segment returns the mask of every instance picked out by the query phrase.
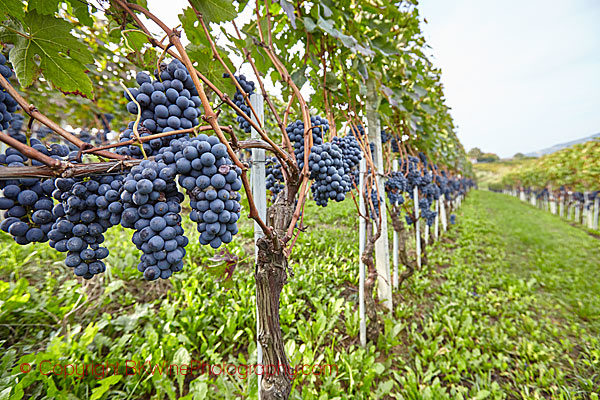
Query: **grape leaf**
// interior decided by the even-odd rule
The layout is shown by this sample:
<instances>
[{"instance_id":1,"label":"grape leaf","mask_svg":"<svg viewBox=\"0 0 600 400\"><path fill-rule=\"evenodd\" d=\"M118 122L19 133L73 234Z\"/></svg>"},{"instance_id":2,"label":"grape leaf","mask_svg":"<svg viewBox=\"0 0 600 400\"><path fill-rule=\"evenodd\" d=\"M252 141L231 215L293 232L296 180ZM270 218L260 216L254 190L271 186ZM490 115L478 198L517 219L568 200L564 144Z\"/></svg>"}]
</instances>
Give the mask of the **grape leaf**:
<instances>
[{"instance_id":1,"label":"grape leaf","mask_svg":"<svg viewBox=\"0 0 600 400\"><path fill-rule=\"evenodd\" d=\"M293 28L295 29L296 27L295 19L296 19L294 12L294 7L291 3L286 0L279 0L280 5L281 7L287 15Z\"/></svg>"},{"instance_id":2,"label":"grape leaf","mask_svg":"<svg viewBox=\"0 0 600 400\"><path fill-rule=\"evenodd\" d=\"M186 47L187 54L193 61L197 63L196 69L209 79L218 89L225 93L232 95L236 90L234 85L230 78L224 78L222 74L226 71L219 62L213 58L212 51L208 48L202 47L191 44ZM224 60L232 72L236 70L228 59L224 57Z\"/></svg>"},{"instance_id":3,"label":"grape leaf","mask_svg":"<svg viewBox=\"0 0 600 400\"><path fill-rule=\"evenodd\" d=\"M4 28L0 30L0 40L15 44L10 53L10 59L20 84L24 87L30 86L40 73L56 88L65 93L72 93L88 97L92 96L92 82L85 72L87 68L85 64L91 64L94 60L88 48L77 40L70 32L72 25L67 21L50 16L40 14L34 10L30 10L24 17L22 26L13 24L11 31Z\"/></svg>"},{"instance_id":4,"label":"grape leaf","mask_svg":"<svg viewBox=\"0 0 600 400\"><path fill-rule=\"evenodd\" d=\"M309 32L313 32L316 27L316 25L314 21L309 17L306 17L306 15L303 19L305 27L308 33Z\"/></svg>"},{"instance_id":5,"label":"grape leaf","mask_svg":"<svg viewBox=\"0 0 600 400\"><path fill-rule=\"evenodd\" d=\"M3 17L5 15L9 15L16 18L20 20L22 19L24 14L23 5L20 0L0 0L0 17Z\"/></svg>"},{"instance_id":6,"label":"grape leaf","mask_svg":"<svg viewBox=\"0 0 600 400\"><path fill-rule=\"evenodd\" d=\"M87 26L93 26L93 19L90 14L87 2L82 2L79 0L68 0L73 10L74 16L83 24ZM92 5L92 9L95 10L95 9Z\"/></svg>"},{"instance_id":7,"label":"grape leaf","mask_svg":"<svg viewBox=\"0 0 600 400\"><path fill-rule=\"evenodd\" d=\"M190 2L197 11L202 14L204 21L219 23L217 22L229 21L233 19L237 16L236 10L232 3L232 0L190 0Z\"/></svg>"},{"instance_id":8,"label":"grape leaf","mask_svg":"<svg viewBox=\"0 0 600 400\"><path fill-rule=\"evenodd\" d=\"M59 0L30 0L28 3L28 11L35 10L41 14L48 15L53 15L57 11Z\"/></svg>"},{"instance_id":9,"label":"grape leaf","mask_svg":"<svg viewBox=\"0 0 600 400\"><path fill-rule=\"evenodd\" d=\"M291 78L298 88L301 88L307 80L307 78L304 67L295 71L291 74Z\"/></svg>"},{"instance_id":10,"label":"grape leaf","mask_svg":"<svg viewBox=\"0 0 600 400\"><path fill-rule=\"evenodd\" d=\"M186 35L189 41L193 44L197 46L204 47L209 47L210 44L194 12L191 7L186 7L183 11L178 17L181 22Z\"/></svg>"}]
</instances>

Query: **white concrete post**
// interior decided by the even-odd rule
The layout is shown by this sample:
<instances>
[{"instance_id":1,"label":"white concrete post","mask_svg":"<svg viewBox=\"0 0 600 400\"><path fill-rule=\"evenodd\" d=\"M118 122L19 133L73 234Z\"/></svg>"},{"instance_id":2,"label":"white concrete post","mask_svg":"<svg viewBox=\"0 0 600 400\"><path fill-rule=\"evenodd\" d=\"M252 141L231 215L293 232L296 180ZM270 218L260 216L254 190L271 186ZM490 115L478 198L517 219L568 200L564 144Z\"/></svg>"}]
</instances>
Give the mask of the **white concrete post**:
<instances>
[{"instance_id":1,"label":"white concrete post","mask_svg":"<svg viewBox=\"0 0 600 400\"><path fill-rule=\"evenodd\" d=\"M440 215L442 226L443 232L447 231L447 220L446 205L446 201L444 196L442 196L440 200Z\"/></svg>"},{"instance_id":2,"label":"white concrete post","mask_svg":"<svg viewBox=\"0 0 600 400\"><path fill-rule=\"evenodd\" d=\"M373 160L377 173L377 184L382 198L380 210L381 220L381 231L379 237L375 243L376 266L378 277L378 296L380 301L387 310L392 310L392 283L390 269L387 217L387 213L385 205L384 182L384 170L380 120L377 110L380 99L376 87L375 77L370 77L367 83L367 99L366 110L368 125L367 124L369 142L375 143L375 151L373 155Z\"/></svg>"},{"instance_id":3,"label":"white concrete post","mask_svg":"<svg viewBox=\"0 0 600 400\"><path fill-rule=\"evenodd\" d=\"M416 220L414 224L415 226L416 248L417 260L417 264L420 269L421 266L421 252L420 231L420 227L419 214L420 216L419 207L419 198L418 189L415 185L413 193L413 197L415 216Z\"/></svg>"},{"instance_id":4,"label":"white concrete post","mask_svg":"<svg viewBox=\"0 0 600 400\"><path fill-rule=\"evenodd\" d=\"M439 235L439 226L440 212L440 208L441 196L440 199L436 200L435 203L435 210L437 214L436 215L434 225L434 240L438 241Z\"/></svg>"},{"instance_id":5,"label":"white concrete post","mask_svg":"<svg viewBox=\"0 0 600 400\"><path fill-rule=\"evenodd\" d=\"M592 227L595 231L599 229L599 225L600 205L600 192L596 197L594 203L593 219L593 223Z\"/></svg>"},{"instance_id":6,"label":"white concrete post","mask_svg":"<svg viewBox=\"0 0 600 400\"><path fill-rule=\"evenodd\" d=\"M365 305L365 293L364 289L365 281L365 266L362 260L362 256L365 249L366 241L366 222L363 217L359 216L359 325L359 332L360 342L363 347L366 346L366 328ZM365 186L366 161L364 157L360 161L359 178L359 209L362 216L367 216L364 194L366 189Z\"/></svg>"},{"instance_id":7,"label":"white concrete post","mask_svg":"<svg viewBox=\"0 0 600 400\"><path fill-rule=\"evenodd\" d=\"M251 177L252 193L257 210L260 218L266 222L267 210L266 182L265 169L265 150L254 148L252 151L252 160ZM252 120L256 122L256 116L260 120L260 125L264 125L264 107L263 96L257 93L250 96L250 102L257 116L252 113ZM256 304L256 324L257 346L257 364L262 366L263 360L263 356L262 347L258 338L260 332L259 328L258 313L258 304ZM259 225L255 220L254 225L255 253L255 260L257 259L258 253L257 241L265 235ZM258 378L258 398L260 399L262 377L259 373ZM255 129L251 129L251 136L254 140L260 138L259 134Z\"/></svg>"},{"instance_id":8,"label":"white concrete post","mask_svg":"<svg viewBox=\"0 0 600 400\"><path fill-rule=\"evenodd\" d=\"M561 193L559 196L559 215L560 217L564 217L565 213L564 206L564 196L561 191Z\"/></svg>"},{"instance_id":9,"label":"white concrete post","mask_svg":"<svg viewBox=\"0 0 600 400\"><path fill-rule=\"evenodd\" d=\"M398 232L394 229L393 236L393 275L392 279L393 283L393 288L397 288L399 283L399 241ZM392 162L392 168L394 172L398 172L398 160L394 159Z\"/></svg>"}]
</instances>

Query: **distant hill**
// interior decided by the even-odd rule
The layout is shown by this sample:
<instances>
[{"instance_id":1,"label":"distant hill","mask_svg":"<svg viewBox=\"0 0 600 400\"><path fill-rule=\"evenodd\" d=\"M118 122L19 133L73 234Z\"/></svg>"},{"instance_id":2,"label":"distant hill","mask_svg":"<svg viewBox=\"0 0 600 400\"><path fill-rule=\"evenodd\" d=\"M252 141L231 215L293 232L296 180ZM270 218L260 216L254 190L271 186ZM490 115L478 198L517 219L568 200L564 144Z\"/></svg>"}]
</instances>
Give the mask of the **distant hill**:
<instances>
[{"instance_id":1,"label":"distant hill","mask_svg":"<svg viewBox=\"0 0 600 400\"><path fill-rule=\"evenodd\" d=\"M563 143L555 145L551 147L538 151L525 154L525 156L530 157L540 157L544 155L553 153L576 144L583 143L591 140L595 138L600 138L600 133L599 133L583 138Z\"/></svg>"}]
</instances>

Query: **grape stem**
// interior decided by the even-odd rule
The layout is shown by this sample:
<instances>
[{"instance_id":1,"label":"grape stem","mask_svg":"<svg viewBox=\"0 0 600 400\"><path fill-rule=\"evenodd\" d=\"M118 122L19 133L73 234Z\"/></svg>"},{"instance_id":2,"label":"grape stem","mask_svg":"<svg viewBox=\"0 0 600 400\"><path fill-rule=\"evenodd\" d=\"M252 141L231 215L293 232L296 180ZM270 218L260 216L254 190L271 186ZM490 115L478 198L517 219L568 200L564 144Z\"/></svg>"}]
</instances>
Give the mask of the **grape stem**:
<instances>
[{"instance_id":1,"label":"grape stem","mask_svg":"<svg viewBox=\"0 0 600 400\"><path fill-rule=\"evenodd\" d=\"M214 129L209 125L205 126L201 126L185 129L154 134L142 137L140 137L140 141L143 143L153 140L153 139L167 137L175 135L188 133L210 131ZM102 146L91 149L84 150L83 153L88 153L95 150L103 150L118 147L129 145L136 143L138 139L131 139L126 141L125 141ZM229 126L221 126L221 129L227 132L231 132L233 127Z\"/></svg>"},{"instance_id":2,"label":"grape stem","mask_svg":"<svg viewBox=\"0 0 600 400\"><path fill-rule=\"evenodd\" d=\"M65 167L61 161L53 158L44 154L33 148L4 133L0 132L0 141L1 141L14 148L21 152L24 155L29 158L40 162L44 164L54 171L61 171L65 169ZM14 169L14 167L1 167L4 169ZM40 168L38 167L22 167L25 168Z\"/></svg>"},{"instance_id":3,"label":"grape stem","mask_svg":"<svg viewBox=\"0 0 600 400\"><path fill-rule=\"evenodd\" d=\"M60 177L64 178L81 177L95 175L120 174L143 161L144 160L122 160L105 162L81 164L65 163L40 153L42 156L50 158L54 162L58 163L57 167L49 166L36 166L10 167L0 166L0 180L4 180L26 178L47 178ZM5 137L16 140L0 132L0 140L4 141ZM32 157L31 153L27 154L16 146L13 146L27 156ZM37 150L25 146L27 150L36 152Z\"/></svg>"},{"instance_id":4,"label":"grape stem","mask_svg":"<svg viewBox=\"0 0 600 400\"><path fill-rule=\"evenodd\" d=\"M124 85L123 81L119 81L120 84L124 89L129 96L132 101L136 104L137 108L137 116L133 128L134 136L135 134L137 144L141 151L143 155L144 159L147 159L148 157L144 149L143 144L140 139L140 137L138 129L139 123L141 119L141 106L132 94L128 88Z\"/></svg>"}]
</instances>

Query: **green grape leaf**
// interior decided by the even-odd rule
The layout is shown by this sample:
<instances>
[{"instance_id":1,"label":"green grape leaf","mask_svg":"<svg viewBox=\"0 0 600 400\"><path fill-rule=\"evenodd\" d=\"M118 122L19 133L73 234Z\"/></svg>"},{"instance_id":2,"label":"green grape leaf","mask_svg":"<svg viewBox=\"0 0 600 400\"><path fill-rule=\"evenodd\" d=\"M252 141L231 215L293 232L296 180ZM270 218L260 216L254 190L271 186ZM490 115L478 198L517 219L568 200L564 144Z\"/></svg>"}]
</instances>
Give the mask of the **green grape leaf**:
<instances>
[{"instance_id":1,"label":"green grape leaf","mask_svg":"<svg viewBox=\"0 0 600 400\"><path fill-rule=\"evenodd\" d=\"M226 72L221 63L214 59L211 49L191 44L185 48L191 60L197 63L196 68L199 71L211 81L219 90L232 96L235 92L235 86L231 80L231 78L224 78L222 73ZM225 57L224 60L230 70L235 71L233 64Z\"/></svg>"},{"instance_id":2,"label":"green grape leaf","mask_svg":"<svg viewBox=\"0 0 600 400\"><path fill-rule=\"evenodd\" d=\"M178 17L182 24L184 30L189 41L196 46L203 47L209 47L210 44L204 32L204 31L191 7L186 7L183 11Z\"/></svg>"},{"instance_id":3,"label":"green grape leaf","mask_svg":"<svg viewBox=\"0 0 600 400\"><path fill-rule=\"evenodd\" d=\"M58 9L59 0L30 0L28 3L28 11L35 10L41 14L48 15L53 15Z\"/></svg>"},{"instance_id":4,"label":"green grape leaf","mask_svg":"<svg viewBox=\"0 0 600 400\"><path fill-rule=\"evenodd\" d=\"M306 31L310 33L314 31L317 25L315 23L310 17L305 16L303 19L306 30Z\"/></svg>"},{"instance_id":5,"label":"green grape leaf","mask_svg":"<svg viewBox=\"0 0 600 400\"><path fill-rule=\"evenodd\" d=\"M279 0L280 5L281 7L288 17L293 28L296 29L296 25L295 21L296 17L294 13L294 8L293 4L292 4L286 0Z\"/></svg>"},{"instance_id":6,"label":"green grape leaf","mask_svg":"<svg viewBox=\"0 0 600 400\"><path fill-rule=\"evenodd\" d=\"M0 17L7 15L9 15L18 19L21 21L24 15L23 4L20 0L0 0Z\"/></svg>"},{"instance_id":7,"label":"green grape leaf","mask_svg":"<svg viewBox=\"0 0 600 400\"><path fill-rule=\"evenodd\" d=\"M88 4L79 0L67 0L71 6L73 11L73 15L83 24L87 26L92 27L94 22L89 11ZM96 9L92 6L93 10Z\"/></svg>"},{"instance_id":8,"label":"green grape leaf","mask_svg":"<svg viewBox=\"0 0 600 400\"><path fill-rule=\"evenodd\" d=\"M24 87L30 86L40 73L56 88L64 93L71 93L88 97L92 96L92 82L85 72L87 68L85 64L92 64L94 59L88 48L71 35L72 25L67 21L50 16L40 14L33 10L25 15L22 26L15 25L9 30L5 28L0 30L0 40L15 44L10 53L10 59L20 84Z\"/></svg>"},{"instance_id":9,"label":"green grape leaf","mask_svg":"<svg viewBox=\"0 0 600 400\"><path fill-rule=\"evenodd\" d=\"M236 9L233 5L231 0L189 0L193 7L201 13L205 21L219 23L217 22L229 21L235 18L237 15Z\"/></svg>"},{"instance_id":10,"label":"green grape leaf","mask_svg":"<svg viewBox=\"0 0 600 400\"><path fill-rule=\"evenodd\" d=\"M305 73L305 69L303 68L301 69L296 70L291 74L291 78L294 83L299 88L301 88L307 80L307 77Z\"/></svg>"}]
</instances>

